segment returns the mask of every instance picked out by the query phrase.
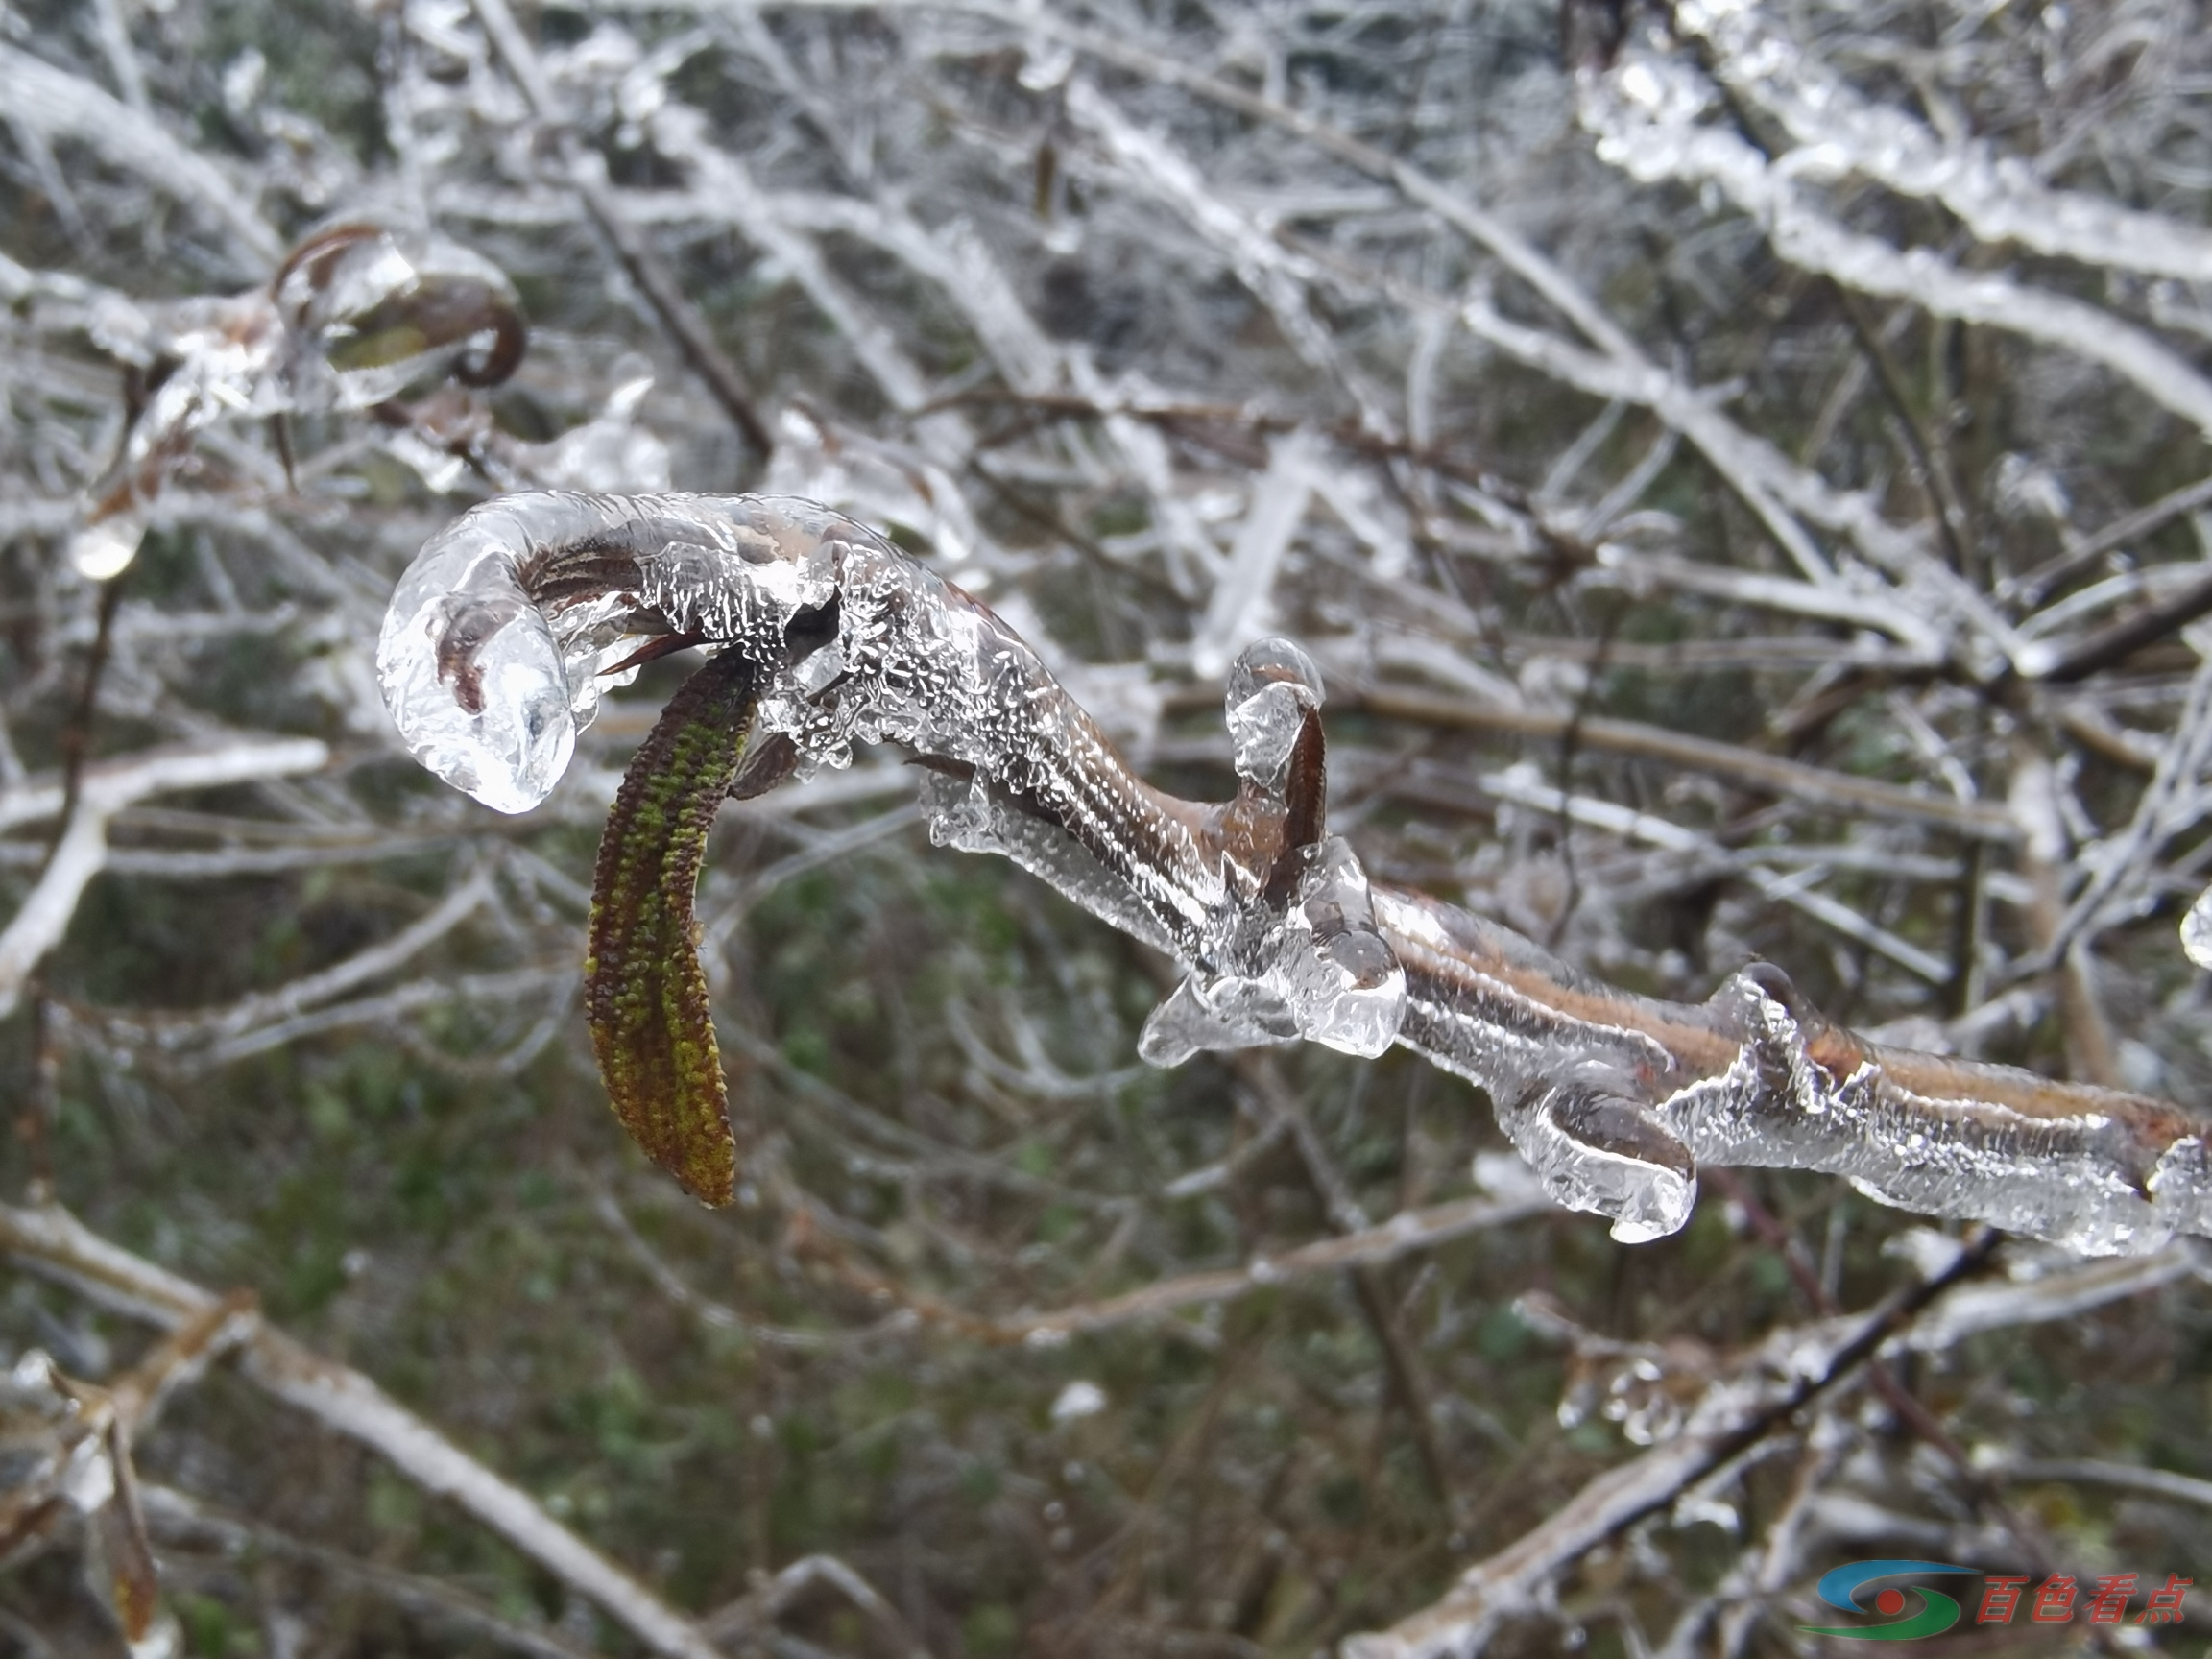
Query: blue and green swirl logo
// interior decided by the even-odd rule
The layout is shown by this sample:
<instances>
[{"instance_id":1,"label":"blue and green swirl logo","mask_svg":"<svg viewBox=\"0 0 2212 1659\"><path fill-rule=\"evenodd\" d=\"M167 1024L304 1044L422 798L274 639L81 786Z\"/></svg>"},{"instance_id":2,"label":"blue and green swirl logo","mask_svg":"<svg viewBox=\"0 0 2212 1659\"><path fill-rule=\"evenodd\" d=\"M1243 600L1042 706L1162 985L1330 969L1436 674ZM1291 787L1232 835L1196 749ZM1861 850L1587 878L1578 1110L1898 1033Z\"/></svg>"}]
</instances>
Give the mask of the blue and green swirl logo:
<instances>
[{"instance_id":1,"label":"blue and green swirl logo","mask_svg":"<svg viewBox=\"0 0 2212 1659\"><path fill-rule=\"evenodd\" d=\"M1940 1634L1954 1627L1963 1613L1959 1600L1924 1586L1884 1587L1875 1594L1869 1606L1859 1599L1862 1590L1883 1579L1910 1575L1977 1574L1979 1569L1917 1560L1881 1560L1850 1564L1828 1573L1818 1581L1816 1592L1827 1604L1846 1613L1878 1613L1893 1620L1887 1624L1834 1627L1799 1627L1806 1633L1848 1639L1886 1641L1906 1641ZM1903 1618L1911 1595L1921 1599L1920 1610Z\"/></svg>"}]
</instances>

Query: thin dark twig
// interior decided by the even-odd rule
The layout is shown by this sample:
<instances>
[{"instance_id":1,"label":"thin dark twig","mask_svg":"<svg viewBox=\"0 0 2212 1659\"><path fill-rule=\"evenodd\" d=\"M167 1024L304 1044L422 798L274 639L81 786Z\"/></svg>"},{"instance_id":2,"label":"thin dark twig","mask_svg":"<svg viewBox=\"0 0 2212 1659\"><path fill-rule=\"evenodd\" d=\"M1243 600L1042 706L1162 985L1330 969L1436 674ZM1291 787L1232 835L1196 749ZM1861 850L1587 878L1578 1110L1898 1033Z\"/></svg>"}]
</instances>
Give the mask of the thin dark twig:
<instances>
[{"instance_id":1,"label":"thin dark twig","mask_svg":"<svg viewBox=\"0 0 2212 1659\"><path fill-rule=\"evenodd\" d=\"M616 254L618 261L705 385L762 458L772 455L776 443L745 375L715 339L709 323L686 296L646 239L625 216L595 156L587 156L565 120L541 65L505 0L472 0L473 8L502 63L523 92L539 121L552 130L569 161L569 182Z\"/></svg>"}]
</instances>

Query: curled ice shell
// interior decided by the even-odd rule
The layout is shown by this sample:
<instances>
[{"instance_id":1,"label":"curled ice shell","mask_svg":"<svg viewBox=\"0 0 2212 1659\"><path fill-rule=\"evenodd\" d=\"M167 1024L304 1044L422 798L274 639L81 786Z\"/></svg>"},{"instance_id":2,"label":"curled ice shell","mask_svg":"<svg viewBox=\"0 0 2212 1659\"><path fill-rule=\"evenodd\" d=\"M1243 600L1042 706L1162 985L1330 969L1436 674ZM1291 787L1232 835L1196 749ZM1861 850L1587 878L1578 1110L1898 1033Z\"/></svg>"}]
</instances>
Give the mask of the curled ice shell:
<instances>
[{"instance_id":1,"label":"curled ice shell","mask_svg":"<svg viewBox=\"0 0 2212 1659\"><path fill-rule=\"evenodd\" d=\"M1686 1145L1633 1097L1631 1085L1599 1060L1563 1064L1555 1079L1537 1085L1500 1117L1508 1134L1542 1180L1549 1194L1565 1208L1598 1213L1612 1219L1612 1237L1624 1242L1643 1242L1680 1231L1691 1215L1697 1190L1695 1161Z\"/></svg>"}]
</instances>

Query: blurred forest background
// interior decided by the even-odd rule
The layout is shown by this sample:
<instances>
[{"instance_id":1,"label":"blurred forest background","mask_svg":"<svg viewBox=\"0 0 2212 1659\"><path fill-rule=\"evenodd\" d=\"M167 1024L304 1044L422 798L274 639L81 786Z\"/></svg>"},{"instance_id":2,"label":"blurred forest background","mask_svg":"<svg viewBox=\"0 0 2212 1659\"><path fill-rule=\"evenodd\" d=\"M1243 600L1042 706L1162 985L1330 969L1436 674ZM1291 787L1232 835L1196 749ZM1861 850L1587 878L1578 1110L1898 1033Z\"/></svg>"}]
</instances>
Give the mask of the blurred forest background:
<instances>
[{"instance_id":1,"label":"blurred forest background","mask_svg":"<svg viewBox=\"0 0 2212 1659\"><path fill-rule=\"evenodd\" d=\"M2107 1262L1929 1226L1818 1177L1717 1171L1683 1235L1632 1247L1534 1195L1478 1093L1417 1062L1286 1049L1150 1071L1134 1055L1166 965L1005 865L931 851L890 757L723 812L700 902L746 1160L738 1207L709 1214L643 1165L607 1111L577 1004L586 884L613 784L685 663L659 662L615 699L551 803L505 820L439 786L398 750L371 665L391 583L428 535L496 488L763 489L822 498L887 529L1021 628L1150 775L1189 795L1229 792L1220 669L1266 628L1306 642L1329 675L1334 821L1375 873L1472 905L1620 984L1691 1000L1753 957L1780 963L1826 1012L1894 1040L2212 1101L2212 999L2174 930L2211 864L2212 27L2186 0L1551 6L1527 0L0 0L0 1647L21 1654L879 1656L1822 1652L1819 1574L1871 1556L2095 1579L2212 1571L2212 1306L2197 1243ZM319 228L375 223L528 326L516 373L428 335L346 364L272 310L270 276ZM1941 1651L2203 1650L2203 1624L2092 1626L1984 1629ZM1898 1295L1887 1358L1803 1387L1794 1343Z\"/></svg>"}]
</instances>

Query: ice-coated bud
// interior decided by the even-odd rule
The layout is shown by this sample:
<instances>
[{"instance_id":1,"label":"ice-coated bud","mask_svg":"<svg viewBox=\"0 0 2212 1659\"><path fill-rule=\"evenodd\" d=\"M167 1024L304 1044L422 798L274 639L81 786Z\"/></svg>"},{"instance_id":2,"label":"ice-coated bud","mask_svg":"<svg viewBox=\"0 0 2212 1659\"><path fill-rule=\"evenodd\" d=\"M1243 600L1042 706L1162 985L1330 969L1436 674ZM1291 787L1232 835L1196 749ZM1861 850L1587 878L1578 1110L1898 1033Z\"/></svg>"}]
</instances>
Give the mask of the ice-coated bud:
<instances>
[{"instance_id":1,"label":"ice-coated bud","mask_svg":"<svg viewBox=\"0 0 2212 1659\"><path fill-rule=\"evenodd\" d=\"M1323 706L1323 685L1318 667L1302 648L1286 638L1268 637L1255 642L1238 655L1227 673L1225 713L1235 751L1235 768L1239 777L1272 793L1281 793L1286 785L1290 757L1307 713Z\"/></svg>"},{"instance_id":2,"label":"ice-coated bud","mask_svg":"<svg viewBox=\"0 0 2212 1659\"><path fill-rule=\"evenodd\" d=\"M275 301L288 329L307 351L290 366L294 376L314 383L335 407L361 408L393 397L430 370L451 371L468 385L490 385L505 379L520 359L523 336L516 292L503 271L472 252L439 235L408 235L373 224L334 226L305 240L294 251L275 283Z\"/></svg>"},{"instance_id":3,"label":"ice-coated bud","mask_svg":"<svg viewBox=\"0 0 2212 1659\"><path fill-rule=\"evenodd\" d=\"M1194 971L1153 1013L1140 1037L1140 1056L1154 1065L1173 1066L1203 1050L1235 1049L1304 1038L1364 1058L1382 1054L1396 1039L1406 1012L1404 970L1375 923L1367 878L1347 842L1331 836L1294 854L1301 866L1289 902L1278 912L1260 900L1229 924L1214 967Z\"/></svg>"}]
</instances>

